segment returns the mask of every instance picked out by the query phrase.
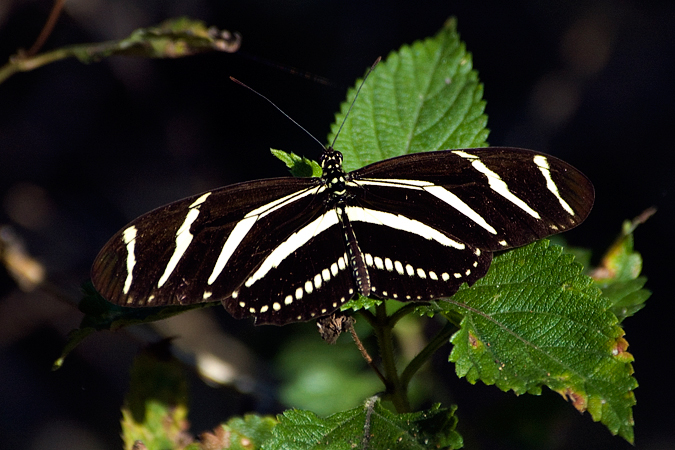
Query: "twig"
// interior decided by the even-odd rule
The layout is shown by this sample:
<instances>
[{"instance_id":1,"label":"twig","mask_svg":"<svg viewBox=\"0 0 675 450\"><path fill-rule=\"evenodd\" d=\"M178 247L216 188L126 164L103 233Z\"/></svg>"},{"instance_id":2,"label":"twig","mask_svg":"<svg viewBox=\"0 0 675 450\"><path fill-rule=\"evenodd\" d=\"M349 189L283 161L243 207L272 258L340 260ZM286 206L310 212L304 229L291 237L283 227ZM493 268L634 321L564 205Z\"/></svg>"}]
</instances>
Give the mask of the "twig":
<instances>
[{"instance_id":1,"label":"twig","mask_svg":"<svg viewBox=\"0 0 675 450\"><path fill-rule=\"evenodd\" d=\"M375 372L380 379L386 387L388 384L386 379L379 369L375 364L372 358L367 351L360 340L353 326L353 322L348 322L347 327L357 347L361 353L363 357L369 365Z\"/></svg>"},{"instance_id":2,"label":"twig","mask_svg":"<svg viewBox=\"0 0 675 450\"><path fill-rule=\"evenodd\" d=\"M54 4L47 20L33 46L24 54L29 57L35 55L42 47L53 30L56 24L64 6L66 0L55 0Z\"/></svg>"}]
</instances>

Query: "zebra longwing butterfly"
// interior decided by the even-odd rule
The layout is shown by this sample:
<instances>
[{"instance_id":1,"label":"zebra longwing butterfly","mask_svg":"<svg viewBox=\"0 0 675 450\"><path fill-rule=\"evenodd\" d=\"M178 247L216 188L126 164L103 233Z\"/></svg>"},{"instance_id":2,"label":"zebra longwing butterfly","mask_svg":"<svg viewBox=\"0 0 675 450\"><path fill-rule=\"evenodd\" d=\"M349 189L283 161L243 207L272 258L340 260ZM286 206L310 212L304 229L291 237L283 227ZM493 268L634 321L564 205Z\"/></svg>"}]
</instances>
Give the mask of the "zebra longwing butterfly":
<instances>
[{"instance_id":1,"label":"zebra longwing butterfly","mask_svg":"<svg viewBox=\"0 0 675 450\"><path fill-rule=\"evenodd\" d=\"M254 316L256 324L282 324L327 316L358 295L403 301L426 301L453 295L462 283L472 284L486 274L494 252L520 246L579 225L588 216L594 201L594 186L581 172L557 158L528 150L512 148L483 148L439 151L406 155L378 162L345 174L340 153L328 146L320 158L323 176L312 178L278 178L239 183L180 200L143 215L119 231L101 250L92 268L92 283L105 299L122 306L184 305L219 300L235 318Z\"/></svg>"}]
</instances>

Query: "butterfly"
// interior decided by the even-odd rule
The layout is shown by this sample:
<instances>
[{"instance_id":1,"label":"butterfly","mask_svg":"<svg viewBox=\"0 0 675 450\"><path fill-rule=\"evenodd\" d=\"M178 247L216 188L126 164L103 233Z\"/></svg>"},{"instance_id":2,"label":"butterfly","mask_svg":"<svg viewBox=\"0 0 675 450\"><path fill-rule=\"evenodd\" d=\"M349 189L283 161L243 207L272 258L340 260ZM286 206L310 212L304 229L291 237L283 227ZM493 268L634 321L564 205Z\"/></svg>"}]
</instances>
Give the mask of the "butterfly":
<instances>
[{"instance_id":1,"label":"butterfly","mask_svg":"<svg viewBox=\"0 0 675 450\"><path fill-rule=\"evenodd\" d=\"M201 193L163 206L137 218L112 237L96 257L91 273L93 284L103 297L120 306L165 306L220 301L235 318L254 317L256 324L285 324L327 316L358 295L403 301L426 301L452 296L463 283L473 284L488 272L493 252L521 246L579 225L588 216L594 201L594 186L580 171L555 157L525 149L496 147L434 151L394 157L345 173L342 154L328 146L320 157L322 176L309 178L284 177L244 182Z\"/></svg>"}]
</instances>

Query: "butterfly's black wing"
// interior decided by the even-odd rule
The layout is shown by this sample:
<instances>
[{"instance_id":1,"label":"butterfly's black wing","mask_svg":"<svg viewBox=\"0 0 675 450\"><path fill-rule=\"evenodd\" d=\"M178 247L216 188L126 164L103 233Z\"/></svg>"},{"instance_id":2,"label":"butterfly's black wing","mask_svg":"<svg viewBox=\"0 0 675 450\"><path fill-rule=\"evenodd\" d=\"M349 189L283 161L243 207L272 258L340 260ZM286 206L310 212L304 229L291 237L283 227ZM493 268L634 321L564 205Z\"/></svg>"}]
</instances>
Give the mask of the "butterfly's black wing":
<instances>
[{"instance_id":1,"label":"butterfly's black wing","mask_svg":"<svg viewBox=\"0 0 675 450\"><path fill-rule=\"evenodd\" d=\"M464 281L470 285L487 273L494 251L520 246L576 226L584 220L592 207L594 196L593 186L581 172L554 157L526 150L506 148L453 150L406 155L370 165L349 174L348 195L352 207L348 211L368 272L373 296L402 300L425 300L453 295Z\"/></svg>"},{"instance_id":2,"label":"butterfly's black wing","mask_svg":"<svg viewBox=\"0 0 675 450\"><path fill-rule=\"evenodd\" d=\"M342 227L335 208L329 208L317 215L276 246L247 277L243 283L225 304L226 309L236 318L254 316L257 324L281 324L309 320L330 314L357 295L354 275L346 251Z\"/></svg>"},{"instance_id":3,"label":"butterfly's black wing","mask_svg":"<svg viewBox=\"0 0 675 450\"><path fill-rule=\"evenodd\" d=\"M497 147L440 151L401 156L367 166L350 174L360 202L379 210L405 214L447 234L461 242L489 251L501 250L524 245L547 236L565 231L578 225L588 216L594 201L594 190L590 181L579 171L570 165L552 156L523 149Z\"/></svg>"},{"instance_id":4,"label":"butterfly's black wing","mask_svg":"<svg viewBox=\"0 0 675 450\"><path fill-rule=\"evenodd\" d=\"M485 148L422 153L384 160L345 175L342 169L342 155L327 148L322 157L323 178L285 178L248 182L207 192L164 206L133 221L106 244L93 264L92 277L95 288L112 303L128 306L161 306L221 300L229 312L237 318L253 316L257 323L284 324L328 315L359 293L407 301L426 300L452 295L464 281L471 284L486 274L494 251L522 245L580 224L592 208L594 193L591 183L577 170L556 158L527 150L504 148Z\"/></svg>"},{"instance_id":5,"label":"butterfly's black wing","mask_svg":"<svg viewBox=\"0 0 675 450\"><path fill-rule=\"evenodd\" d=\"M403 213L398 214L388 213L361 206L349 206L346 211L359 244L363 262L367 268L371 295L381 298L395 299L401 301L424 301L453 295L463 282L471 284L486 274L492 259L492 253L481 250L468 243L462 242Z\"/></svg>"},{"instance_id":6,"label":"butterfly's black wing","mask_svg":"<svg viewBox=\"0 0 675 450\"><path fill-rule=\"evenodd\" d=\"M290 235L325 209L325 191L318 178L278 178L237 184L190 197L159 208L136 219L110 239L97 256L91 272L94 286L102 296L113 303L124 306L154 306L187 304L228 299L256 267L260 265L267 255Z\"/></svg>"}]
</instances>

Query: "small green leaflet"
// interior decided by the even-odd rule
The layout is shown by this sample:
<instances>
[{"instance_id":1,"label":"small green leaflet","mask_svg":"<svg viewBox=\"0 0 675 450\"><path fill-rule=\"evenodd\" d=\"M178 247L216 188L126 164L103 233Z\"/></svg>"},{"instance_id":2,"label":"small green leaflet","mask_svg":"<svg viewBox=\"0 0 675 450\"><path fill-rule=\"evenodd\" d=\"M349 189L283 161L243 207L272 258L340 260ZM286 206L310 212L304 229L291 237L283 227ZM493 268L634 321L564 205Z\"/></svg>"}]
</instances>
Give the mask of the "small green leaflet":
<instances>
[{"instance_id":1,"label":"small green leaflet","mask_svg":"<svg viewBox=\"0 0 675 450\"><path fill-rule=\"evenodd\" d=\"M321 166L317 162L303 156L303 157L291 152L287 152L280 150L271 149L271 153L277 158L286 164L287 167L293 176L298 177L320 177L322 174Z\"/></svg>"},{"instance_id":2,"label":"small green leaflet","mask_svg":"<svg viewBox=\"0 0 675 450\"><path fill-rule=\"evenodd\" d=\"M645 306L645 301L651 296L651 292L643 287L647 280L645 276L639 276L642 270L642 256L634 250L634 242L633 231L642 222L638 222L644 214L652 212L648 210L640 216L632 221L624 221L622 228L622 232L603 257L600 266L592 271L591 275L594 279L597 286L601 288L604 294L612 304L612 311L622 322L626 317L630 317Z\"/></svg>"}]
</instances>

